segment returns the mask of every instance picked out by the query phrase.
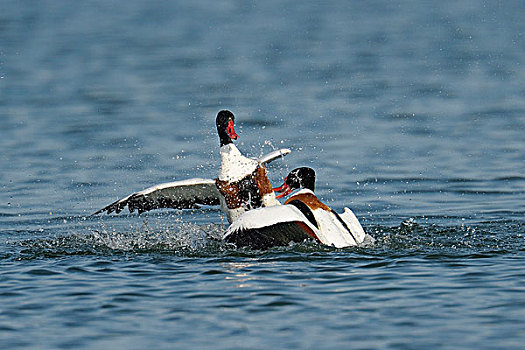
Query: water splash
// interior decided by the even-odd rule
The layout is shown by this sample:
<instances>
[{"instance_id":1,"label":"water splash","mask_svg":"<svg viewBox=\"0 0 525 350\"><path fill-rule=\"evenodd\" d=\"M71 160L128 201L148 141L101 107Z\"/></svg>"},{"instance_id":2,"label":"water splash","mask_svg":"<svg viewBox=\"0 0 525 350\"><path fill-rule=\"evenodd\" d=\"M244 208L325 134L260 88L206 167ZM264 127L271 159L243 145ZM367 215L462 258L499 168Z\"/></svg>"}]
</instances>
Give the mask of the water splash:
<instances>
[{"instance_id":1,"label":"water splash","mask_svg":"<svg viewBox=\"0 0 525 350\"><path fill-rule=\"evenodd\" d=\"M217 224L198 225L191 223L180 223L173 225L150 225L146 222L139 228L132 228L128 231L119 231L113 228L109 229L105 227L84 233L75 233L59 235L44 238L24 240L12 243L20 249L16 254L18 259L31 259L39 257L54 257L74 255L94 255L133 254L179 254L188 255L197 253L208 254L218 254L227 246L220 240L225 226Z\"/></svg>"},{"instance_id":2,"label":"water splash","mask_svg":"<svg viewBox=\"0 0 525 350\"><path fill-rule=\"evenodd\" d=\"M19 260L43 257L55 257L75 255L157 254L188 256L201 256L246 255L255 257L265 254L297 253L314 254L336 252L356 253L365 256L410 256L414 255L433 256L484 256L488 254L498 254L521 250L525 239L523 223L493 223L489 231L486 224L481 228L466 225L454 226L440 226L432 224L419 224L416 219L410 218L399 225L391 227L378 225L365 227L368 237L367 243L358 247L339 249L324 246L311 242L305 242L284 247L276 247L264 252L239 249L223 242L221 238L224 230L224 224L198 224L186 222L179 222L168 224L157 222L151 224L146 221L136 227L131 227L127 230L104 227L82 232L75 232L68 234L50 235L41 238L15 241L8 243L13 249L5 256Z\"/></svg>"},{"instance_id":3,"label":"water splash","mask_svg":"<svg viewBox=\"0 0 525 350\"><path fill-rule=\"evenodd\" d=\"M489 253L499 254L514 251L523 244L523 236L519 233L523 231L524 227L523 223L514 222L504 223L496 222L483 224L482 228L463 224L458 226L441 226L433 224L420 224L413 218L403 221L400 225L395 227L373 226L368 228L368 232L376 239L375 248L397 254L419 254L444 255L484 254Z\"/></svg>"}]
</instances>

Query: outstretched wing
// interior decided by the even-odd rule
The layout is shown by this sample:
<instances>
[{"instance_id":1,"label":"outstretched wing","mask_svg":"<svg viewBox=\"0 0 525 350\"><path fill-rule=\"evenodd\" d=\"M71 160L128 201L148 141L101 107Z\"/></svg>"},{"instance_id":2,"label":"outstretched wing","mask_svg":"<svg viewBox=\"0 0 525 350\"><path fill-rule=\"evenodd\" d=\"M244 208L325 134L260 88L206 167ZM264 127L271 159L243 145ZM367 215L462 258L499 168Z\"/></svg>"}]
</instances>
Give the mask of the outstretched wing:
<instances>
[{"instance_id":1,"label":"outstretched wing","mask_svg":"<svg viewBox=\"0 0 525 350\"><path fill-rule=\"evenodd\" d=\"M292 152L291 151L290 149L283 148L285 149L282 149L271 152L268 154L259 158L258 162L264 165L269 163L278 158L283 157L288 154Z\"/></svg>"},{"instance_id":2,"label":"outstretched wing","mask_svg":"<svg viewBox=\"0 0 525 350\"><path fill-rule=\"evenodd\" d=\"M118 214L127 206L130 213L137 210L139 214L146 211L162 208L187 209L195 209L200 207L200 205L220 205L220 195L214 180L210 179L205 179L195 178L186 180L160 184L132 194L109 205L99 210L91 215L96 215L105 212L108 214L114 212Z\"/></svg>"}]
</instances>

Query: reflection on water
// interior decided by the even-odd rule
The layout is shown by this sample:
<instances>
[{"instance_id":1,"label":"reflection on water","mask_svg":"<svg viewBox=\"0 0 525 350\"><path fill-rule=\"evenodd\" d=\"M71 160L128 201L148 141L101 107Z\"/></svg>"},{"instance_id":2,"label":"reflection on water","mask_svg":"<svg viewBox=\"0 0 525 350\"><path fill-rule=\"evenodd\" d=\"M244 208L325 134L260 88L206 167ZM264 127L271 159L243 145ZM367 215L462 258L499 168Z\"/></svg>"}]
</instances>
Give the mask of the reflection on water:
<instances>
[{"instance_id":1,"label":"reflection on water","mask_svg":"<svg viewBox=\"0 0 525 350\"><path fill-rule=\"evenodd\" d=\"M240 288L253 288L253 284L249 282L255 278L249 274L250 268L255 266L255 263L241 262L231 262L223 264L223 269L229 273L233 275L225 277L227 279L236 282L235 287Z\"/></svg>"}]
</instances>

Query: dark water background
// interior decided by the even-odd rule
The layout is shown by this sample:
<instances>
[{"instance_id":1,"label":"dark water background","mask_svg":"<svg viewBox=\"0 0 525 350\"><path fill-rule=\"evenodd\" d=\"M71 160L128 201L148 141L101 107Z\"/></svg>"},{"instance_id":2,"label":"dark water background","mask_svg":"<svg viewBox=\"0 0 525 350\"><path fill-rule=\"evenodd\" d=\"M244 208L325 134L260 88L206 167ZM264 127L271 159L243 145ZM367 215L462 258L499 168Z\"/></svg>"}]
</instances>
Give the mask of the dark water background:
<instances>
[{"instance_id":1,"label":"dark water background","mask_svg":"<svg viewBox=\"0 0 525 350\"><path fill-rule=\"evenodd\" d=\"M266 1L125 1L2 1L0 9L0 349L50 348L54 349L293 348L420 349L424 348L519 349L525 341L525 174L525 3L521 1L330 1L326 2ZM290 147L294 153L270 166L270 178L275 185L295 166L308 165L317 170L318 195L336 210L350 205L376 243L371 246L338 250L307 244L258 252L231 249L213 240L225 230L219 211L160 211L139 217L135 215L88 217L90 213L118 198L157 183L195 177L214 178L219 161L214 119L218 109L229 108L237 115L240 150L254 157L280 147Z\"/></svg>"}]
</instances>

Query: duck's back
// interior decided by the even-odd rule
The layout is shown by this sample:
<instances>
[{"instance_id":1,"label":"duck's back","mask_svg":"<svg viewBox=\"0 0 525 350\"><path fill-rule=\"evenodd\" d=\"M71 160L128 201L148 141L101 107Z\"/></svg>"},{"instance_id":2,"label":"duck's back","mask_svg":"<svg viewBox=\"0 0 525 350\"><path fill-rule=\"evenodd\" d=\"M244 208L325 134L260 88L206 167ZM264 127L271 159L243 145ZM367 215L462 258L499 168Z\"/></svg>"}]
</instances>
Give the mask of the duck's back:
<instances>
[{"instance_id":1,"label":"duck's back","mask_svg":"<svg viewBox=\"0 0 525 350\"><path fill-rule=\"evenodd\" d=\"M359 228L363 233L363 238L359 237L355 237L352 217L348 217L349 213L338 214L328 206L320 201L314 193L307 189L302 189L293 196L288 199L284 204L296 204L303 203L301 211L317 227L319 231L317 235L322 244L331 245L338 248L360 243L364 237L364 232L359 224Z\"/></svg>"}]
</instances>

